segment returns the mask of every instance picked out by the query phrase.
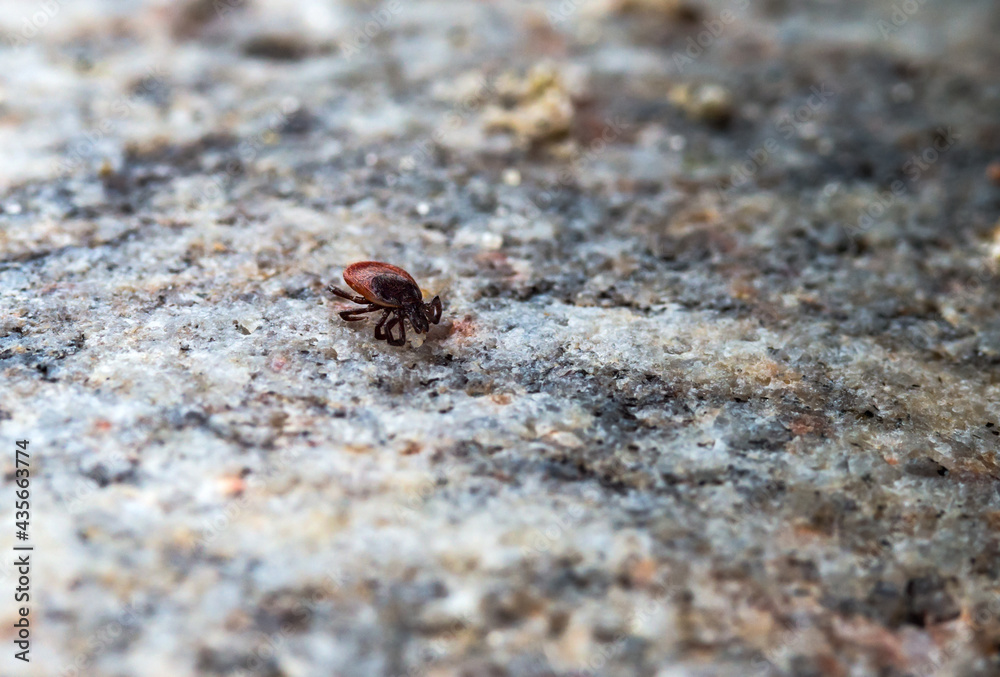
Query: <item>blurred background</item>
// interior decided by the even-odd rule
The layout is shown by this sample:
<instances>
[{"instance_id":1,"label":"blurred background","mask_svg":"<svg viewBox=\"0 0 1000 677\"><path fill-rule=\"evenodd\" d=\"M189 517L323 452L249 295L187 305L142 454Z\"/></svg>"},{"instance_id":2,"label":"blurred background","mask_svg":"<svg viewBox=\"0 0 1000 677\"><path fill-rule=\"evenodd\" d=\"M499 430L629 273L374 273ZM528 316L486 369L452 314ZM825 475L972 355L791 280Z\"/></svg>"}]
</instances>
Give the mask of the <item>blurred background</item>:
<instances>
[{"instance_id":1,"label":"blurred background","mask_svg":"<svg viewBox=\"0 0 1000 677\"><path fill-rule=\"evenodd\" d=\"M1000 674L1000 307L1000 5L990 0L822 0L170 1L8 0L0 5L0 372L0 431L33 445L33 652L30 666L3 655L3 675L503 676L936 675L979 677ZM323 289L351 262L368 258L401 265L446 306L443 323L402 350L374 342L370 323L342 324ZM13 481L13 451L3 456L5 497ZM2 500L0 523L12 523L12 501ZM10 629L17 610L6 604L0 623ZM13 589L14 569L6 563L0 585Z\"/></svg>"}]
</instances>

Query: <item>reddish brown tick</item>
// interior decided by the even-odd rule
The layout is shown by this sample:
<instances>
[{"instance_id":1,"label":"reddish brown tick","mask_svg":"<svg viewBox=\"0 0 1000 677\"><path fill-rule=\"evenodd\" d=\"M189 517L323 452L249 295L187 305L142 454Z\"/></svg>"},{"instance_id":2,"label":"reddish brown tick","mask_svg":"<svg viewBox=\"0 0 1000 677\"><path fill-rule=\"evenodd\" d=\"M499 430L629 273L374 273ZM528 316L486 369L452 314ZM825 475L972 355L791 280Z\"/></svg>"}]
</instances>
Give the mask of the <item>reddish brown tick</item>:
<instances>
[{"instance_id":1,"label":"reddish brown tick","mask_svg":"<svg viewBox=\"0 0 1000 677\"><path fill-rule=\"evenodd\" d=\"M381 310L383 314L375 327L375 340L386 340L389 345L400 346L405 345L406 337L404 321L408 318L417 334L428 332L431 323L438 324L442 314L442 305L439 297L435 296L431 302L425 304L419 287L411 275L399 267L386 263L371 261L352 263L343 273L344 281L361 296L354 296L332 285L328 290L339 297L367 306L365 308L341 311L339 316L346 321L356 321L364 319L362 315ZM398 326L398 335L394 336L393 330Z\"/></svg>"}]
</instances>

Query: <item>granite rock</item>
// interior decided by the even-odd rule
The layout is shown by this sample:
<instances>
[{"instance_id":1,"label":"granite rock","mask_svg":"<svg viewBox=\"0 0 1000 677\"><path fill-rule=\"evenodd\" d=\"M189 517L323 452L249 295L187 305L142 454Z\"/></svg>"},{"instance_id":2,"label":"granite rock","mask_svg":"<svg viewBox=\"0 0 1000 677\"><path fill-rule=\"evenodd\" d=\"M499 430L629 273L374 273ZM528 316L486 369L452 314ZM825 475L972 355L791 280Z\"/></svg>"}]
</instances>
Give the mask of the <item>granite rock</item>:
<instances>
[{"instance_id":1,"label":"granite rock","mask_svg":"<svg viewBox=\"0 0 1000 677\"><path fill-rule=\"evenodd\" d=\"M4 66L0 79L0 343L3 522L13 536L14 439L31 440L33 649L30 666L4 658L3 674L130 676L556 676L937 675L977 677L1000 674L1000 187L993 176L1000 153L1000 12L994 2L634 2L595 0L402 3L236 0L80 2L10 3L0 11ZM326 288L349 263L367 258L400 264L445 305L443 322L402 349L374 341L371 322L343 323ZM0 571L6 596L16 578L7 555ZM10 628L17 612L9 601L0 608L0 623Z\"/></svg>"}]
</instances>

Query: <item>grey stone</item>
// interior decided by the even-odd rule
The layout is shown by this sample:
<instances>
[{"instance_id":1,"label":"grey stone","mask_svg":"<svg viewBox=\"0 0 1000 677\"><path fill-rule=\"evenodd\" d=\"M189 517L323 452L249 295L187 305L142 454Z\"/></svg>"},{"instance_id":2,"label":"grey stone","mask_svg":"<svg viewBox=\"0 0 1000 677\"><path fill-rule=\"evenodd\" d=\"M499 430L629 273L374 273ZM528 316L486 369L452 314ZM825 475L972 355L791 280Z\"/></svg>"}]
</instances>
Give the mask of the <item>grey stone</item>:
<instances>
[{"instance_id":1,"label":"grey stone","mask_svg":"<svg viewBox=\"0 0 1000 677\"><path fill-rule=\"evenodd\" d=\"M740 3L661 0L457 3L207 2L115 3L79 0L3 8L0 198L0 426L4 439L2 505L12 508L15 439L30 439L33 668L4 663L5 674L339 676L582 675L663 677L858 674L997 675L1000 482L1000 346L997 319L1000 191L987 168L1000 157L996 2ZM391 261L444 301L443 322L401 349L374 341L372 322L343 323L326 288L355 260ZM55 12L27 35L23 26L46 7ZM16 578L8 560L0 569L5 595Z\"/></svg>"}]
</instances>

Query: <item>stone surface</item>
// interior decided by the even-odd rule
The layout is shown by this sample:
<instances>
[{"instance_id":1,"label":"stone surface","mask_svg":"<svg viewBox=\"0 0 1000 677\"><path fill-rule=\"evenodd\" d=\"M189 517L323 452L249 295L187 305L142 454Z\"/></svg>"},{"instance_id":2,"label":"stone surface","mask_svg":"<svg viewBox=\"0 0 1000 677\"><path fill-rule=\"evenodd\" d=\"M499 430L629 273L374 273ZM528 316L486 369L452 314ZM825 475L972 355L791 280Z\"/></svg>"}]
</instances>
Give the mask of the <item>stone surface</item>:
<instances>
[{"instance_id":1,"label":"stone surface","mask_svg":"<svg viewBox=\"0 0 1000 677\"><path fill-rule=\"evenodd\" d=\"M13 439L29 438L32 455L33 649L31 666L12 663L7 643L2 674L144 676L592 675L670 677L773 675L993 676L1000 671L1000 321L998 315L1000 108L1000 9L983 2L728 2L595 0L341 4L315 1L63 2L5 3L0 88L0 345L4 543L13 538ZM445 318L424 340L399 350L373 340L371 322L343 324L324 289L351 262L370 258L402 265L445 304ZM13 623L11 557L4 555L0 626Z\"/></svg>"}]
</instances>

